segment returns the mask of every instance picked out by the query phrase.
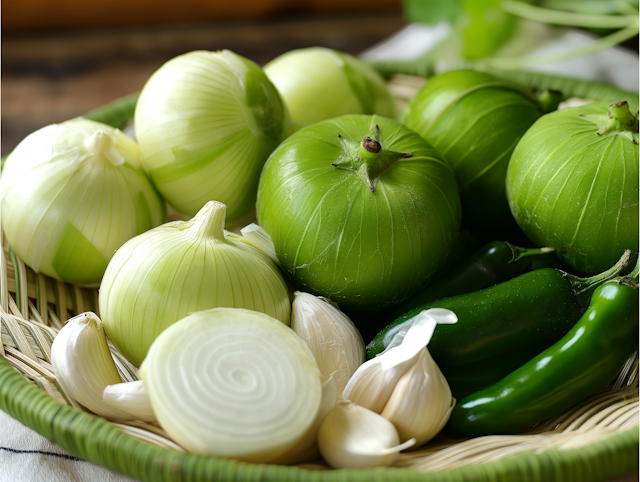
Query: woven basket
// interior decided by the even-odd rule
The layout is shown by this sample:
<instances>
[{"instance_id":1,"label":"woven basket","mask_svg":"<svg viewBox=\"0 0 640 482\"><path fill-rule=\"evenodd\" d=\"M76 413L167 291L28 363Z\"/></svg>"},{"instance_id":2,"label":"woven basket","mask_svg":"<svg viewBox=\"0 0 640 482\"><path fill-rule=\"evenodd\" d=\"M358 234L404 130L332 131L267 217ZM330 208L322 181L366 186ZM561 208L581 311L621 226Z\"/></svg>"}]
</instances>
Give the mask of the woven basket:
<instances>
[{"instance_id":1,"label":"woven basket","mask_svg":"<svg viewBox=\"0 0 640 482\"><path fill-rule=\"evenodd\" d=\"M67 397L57 382L50 363L51 345L64 320L85 311L98 312L98 291L62 283L32 271L13 252L5 241L0 253L0 409L80 458L143 481L275 481L343 481L473 481L590 482L602 481L634 471L638 466L639 432L638 361L634 356L622 370L613 386L594 395L560 416L540 424L532 431L523 435L483 437L469 440L452 440L439 437L420 450L402 453L392 468L365 470L331 470L322 462L292 467L249 463L187 454L156 425L137 422L115 424L87 412ZM398 78L390 85L398 99L409 98L422 81L410 78ZM137 380L137 369L110 346L123 381Z\"/></svg>"}]
</instances>

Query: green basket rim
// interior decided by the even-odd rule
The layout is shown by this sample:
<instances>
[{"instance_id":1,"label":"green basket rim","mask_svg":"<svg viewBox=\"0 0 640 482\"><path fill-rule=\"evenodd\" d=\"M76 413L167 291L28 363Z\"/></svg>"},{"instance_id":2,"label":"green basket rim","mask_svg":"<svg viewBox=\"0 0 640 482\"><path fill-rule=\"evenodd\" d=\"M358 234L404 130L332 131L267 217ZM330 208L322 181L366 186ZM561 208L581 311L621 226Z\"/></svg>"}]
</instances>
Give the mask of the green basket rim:
<instances>
[{"instance_id":1,"label":"green basket rim","mask_svg":"<svg viewBox=\"0 0 640 482\"><path fill-rule=\"evenodd\" d=\"M102 418L61 404L25 380L4 358L0 356L0 409L76 456L118 473L144 481L183 482L207 481L236 482L277 482L284 481L311 482L410 481L433 482L507 482L516 480L524 482L569 482L573 480L583 482L604 481L633 471L638 468L639 431L637 427L623 430L604 439L576 449L568 450L549 449L539 453L525 452L496 461L467 465L435 472L420 472L414 469L394 468L325 471L275 465L253 464L220 458L188 454L173 450L161 448L126 434Z\"/></svg>"}]
</instances>

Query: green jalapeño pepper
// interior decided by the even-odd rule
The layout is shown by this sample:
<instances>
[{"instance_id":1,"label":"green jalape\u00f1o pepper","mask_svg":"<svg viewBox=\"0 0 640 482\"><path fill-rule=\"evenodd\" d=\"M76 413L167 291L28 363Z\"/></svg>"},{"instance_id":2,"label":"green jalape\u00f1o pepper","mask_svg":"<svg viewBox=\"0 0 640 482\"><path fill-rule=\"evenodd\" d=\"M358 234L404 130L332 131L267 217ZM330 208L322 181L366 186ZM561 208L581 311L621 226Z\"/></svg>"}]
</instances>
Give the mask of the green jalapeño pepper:
<instances>
[{"instance_id":1,"label":"green jalape\u00f1o pepper","mask_svg":"<svg viewBox=\"0 0 640 482\"><path fill-rule=\"evenodd\" d=\"M551 253L556 251L552 248L522 248L503 241L494 241L483 246L474 252L468 259L445 276L436 280L407 300L390 310L387 317L388 323L409 312L427 303L435 300L475 291L506 281L529 270L534 260L549 258Z\"/></svg>"},{"instance_id":2,"label":"green jalape\u00f1o pepper","mask_svg":"<svg viewBox=\"0 0 640 482\"><path fill-rule=\"evenodd\" d=\"M454 409L445 430L448 435L454 437L469 437L493 434L509 434L521 431L544 419L560 413L609 384L638 345L638 290L636 273L634 282L627 278L622 278L606 283L595 290L588 309L573 328L558 342L489 388L476 392L460 401Z\"/></svg>"},{"instance_id":3,"label":"green jalape\u00f1o pepper","mask_svg":"<svg viewBox=\"0 0 640 482\"><path fill-rule=\"evenodd\" d=\"M556 269L546 268L530 272L500 284L478 291L428 303L402 316L375 337L367 348L367 356L371 358L386 349L395 336L402 336L415 316L423 310L431 308L444 308L452 310L458 317L458 323L451 325L439 325L429 344L430 353L447 380L455 398L460 399L472 393L492 385L562 338L581 317L588 305L589 297L596 288L617 276L626 265L631 254L628 250L618 263L609 270L590 278L579 278Z\"/></svg>"}]
</instances>

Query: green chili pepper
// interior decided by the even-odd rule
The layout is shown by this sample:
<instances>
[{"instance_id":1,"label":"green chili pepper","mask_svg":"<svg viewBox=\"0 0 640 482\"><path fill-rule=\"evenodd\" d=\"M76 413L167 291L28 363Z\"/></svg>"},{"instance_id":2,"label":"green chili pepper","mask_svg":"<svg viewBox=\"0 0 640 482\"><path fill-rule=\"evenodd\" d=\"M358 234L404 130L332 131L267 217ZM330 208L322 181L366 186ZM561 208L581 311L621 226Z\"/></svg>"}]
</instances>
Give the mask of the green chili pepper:
<instances>
[{"instance_id":1,"label":"green chili pepper","mask_svg":"<svg viewBox=\"0 0 640 482\"><path fill-rule=\"evenodd\" d=\"M398 305L384 315L389 322L429 302L479 290L508 280L529 270L534 260L549 258L551 253L556 251L552 248L522 248L503 241L495 241L487 244L478 249L464 262L445 276L436 280L407 300Z\"/></svg>"},{"instance_id":2,"label":"green chili pepper","mask_svg":"<svg viewBox=\"0 0 640 482\"><path fill-rule=\"evenodd\" d=\"M596 289L587 310L572 329L559 341L492 386L472 394L460 401L454 409L445 430L448 435L455 437L469 437L493 434L509 434L521 431L544 419L560 413L609 384L638 345L638 292L636 267L636 279L620 278L604 284Z\"/></svg>"},{"instance_id":3,"label":"green chili pepper","mask_svg":"<svg viewBox=\"0 0 640 482\"><path fill-rule=\"evenodd\" d=\"M478 291L428 303L402 316L377 335L368 347L368 358L372 357L386 349L396 335L401 336L418 313L429 308L444 308L452 310L458 317L458 323L451 325L439 325L429 344L429 351L449 383L453 394L459 400L473 392L489 387L562 338L580 318L588 305L589 296L596 288L617 276L627 263L631 252L627 251L614 267L598 275L588 278L579 278L556 269L542 269L526 273L509 281Z\"/></svg>"},{"instance_id":4,"label":"green chili pepper","mask_svg":"<svg viewBox=\"0 0 640 482\"><path fill-rule=\"evenodd\" d=\"M140 93L136 93L116 100L92 111L82 116L87 119L102 123L120 129L124 127L127 123L133 119L137 103Z\"/></svg>"}]
</instances>

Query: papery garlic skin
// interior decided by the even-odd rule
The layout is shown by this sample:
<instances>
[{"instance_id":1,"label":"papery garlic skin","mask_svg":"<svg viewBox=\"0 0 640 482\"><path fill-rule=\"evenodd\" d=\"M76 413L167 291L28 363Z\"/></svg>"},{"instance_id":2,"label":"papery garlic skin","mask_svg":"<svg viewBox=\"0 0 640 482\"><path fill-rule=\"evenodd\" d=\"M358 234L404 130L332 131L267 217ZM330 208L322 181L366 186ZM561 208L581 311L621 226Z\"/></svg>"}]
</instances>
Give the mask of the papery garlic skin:
<instances>
[{"instance_id":1,"label":"papery garlic skin","mask_svg":"<svg viewBox=\"0 0 640 482\"><path fill-rule=\"evenodd\" d=\"M415 441L411 440L400 445L398 433L393 424L374 412L345 400L339 400L333 410L325 417L318 434L318 445L323 458L334 468L366 468L391 465L397 458L400 451L412 446Z\"/></svg>"},{"instance_id":2,"label":"papery garlic skin","mask_svg":"<svg viewBox=\"0 0 640 482\"><path fill-rule=\"evenodd\" d=\"M415 360L411 358L396 366L388 370L384 370L380 361L374 358L361 365L348 382L343 392L342 396L346 399L351 401L376 413L381 413L392 393L397 382L413 364Z\"/></svg>"},{"instance_id":3,"label":"papery garlic skin","mask_svg":"<svg viewBox=\"0 0 640 482\"><path fill-rule=\"evenodd\" d=\"M117 420L131 420L136 419L129 414L113 407L103 401L102 396L105 386L122 383L108 347L101 320L93 312L86 312L71 318L60 331L54 340L51 349L51 360L56 379L66 394L89 410L106 418Z\"/></svg>"},{"instance_id":4,"label":"papery garlic skin","mask_svg":"<svg viewBox=\"0 0 640 482\"><path fill-rule=\"evenodd\" d=\"M458 322L454 313L449 310L438 308L422 311L413 320L411 326L404 337L398 339L399 345L389 349L361 365L348 382L343 393L344 398L378 413L382 412L399 380L416 361L420 351L427 345L432 336L437 324L450 324Z\"/></svg>"},{"instance_id":5,"label":"papery garlic skin","mask_svg":"<svg viewBox=\"0 0 640 482\"><path fill-rule=\"evenodd\" d=\"M365 359L365 352L364 345L361 335L348 317L333 305L311 294L295 291L292 309L291 328L306 342L314 356L324 380L333 375L336 381L338 393L342 393L348 381Z\"/></svg>"},{"instance_id":6,"label":"papery garlic skin","mask_svg":"<svg viewBox=\"0 0 640 482\"><path fill-rule=\"evenodd\" d=\"M457 401L452 397L450 388L444 376L426 348L423 347L413 365L398 381L381 414L385 418L392 422L397 429L401 442L411 439L416 439L416 447L423 445L434 437L444 427Z\"/></svg>"},{"instance_id":7,"label":"papery garlic skin","mask_svg":"<svg viewBox=\"0 0 640 482\"><path fill-rule=\"evenodd\" d=\"M99 293L99 305L107 333L119 350L136 366L141 363L154 339L165 329L188 314L217 307L243 308L265 313L285 324L289 324L291 305L287 285L276 265L261 251L238 235L224 231L226 207L222 202L210 201L191 220L171 222L149 231L130 240L115 255L107 268Z\"/></svg>"},{"instance_id":8,"label":"papery garlic skin","mask_svg":"<svg viewBox=\"0 0 640 482\"><path fill-rule=\"evenodd\" d=\"M0 187L0 197L2 205L2 227L15 252L35 271L65 282L84 285L94 285L100 282L108 263L115 251L131 238L165 221L165 204L151 183L141 165L139 148L135 141L118 130L104 124L80 118L47 126L27 136L8 157L4 166Z\"/></svg>"},{"instance_id":9,"label":"papery garlic skin","mask_svg":"<svg viewBox=\"0 0 640 482\"><path fill-rule=\"evenodd\" d=\"M139 380L130 382L108 385L103 392L103 399L105 403L119 410L129 414L136 420L152 422L157 420L152 408L150 400L143 381Z\"/></svg>"}]
</instances>

